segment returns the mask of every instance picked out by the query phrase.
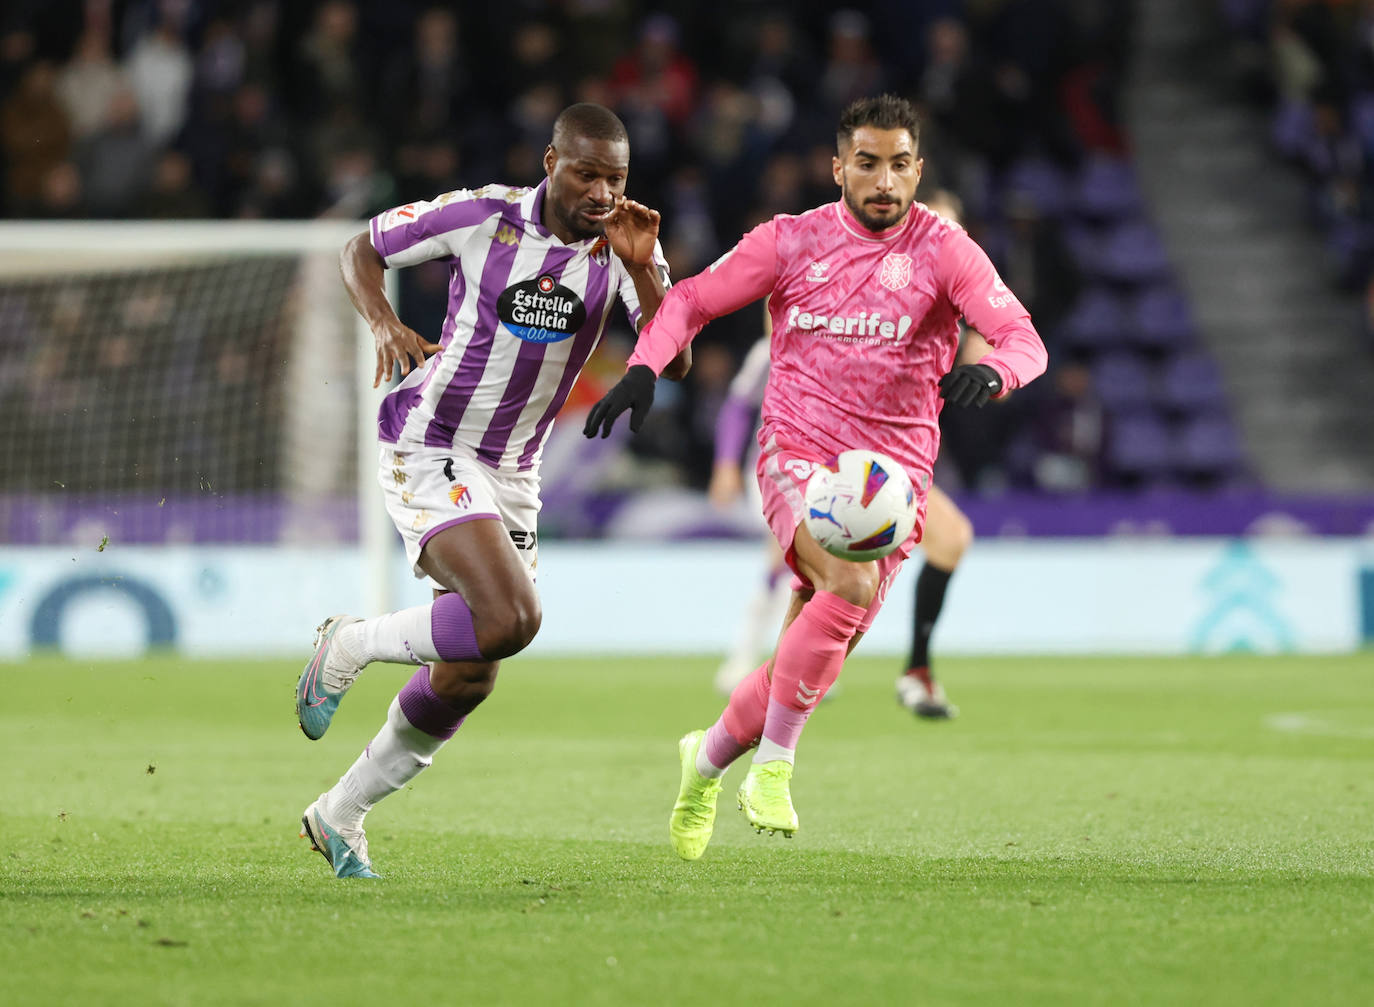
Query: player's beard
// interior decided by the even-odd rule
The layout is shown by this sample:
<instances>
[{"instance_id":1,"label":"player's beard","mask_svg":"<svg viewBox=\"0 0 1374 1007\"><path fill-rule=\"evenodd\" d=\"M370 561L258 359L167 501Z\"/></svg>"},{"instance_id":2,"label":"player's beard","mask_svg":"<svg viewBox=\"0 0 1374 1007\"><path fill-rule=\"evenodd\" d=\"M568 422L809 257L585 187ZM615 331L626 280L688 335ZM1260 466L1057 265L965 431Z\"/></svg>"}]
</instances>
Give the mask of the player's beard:
<instances>
[{"instance_id":1,"label":"player's beard","mask_svg":"<svg viewBox=\"0 0 1374 1007\"><path fill-rule=\"evenodd\" d=\"M886 230L902 222L910 210L915 195L902 206L898 200L899 211L893 218L887 219L875 217L854 196L847 186L842 189L842 195L846 206L858 222L867 229L875 233Z\"/></svg>"},{"instance_id":2,"label":"player's beard","mask_svg":"<svg viewBox=\"0 0 1374 1007\"><path fill-rule=\"evenodd\" d=\"M582 208L569 208L556 203L555 212L563 226L573 235L576 240L585 240L601 236L605 233L604 223L599 222L593 223L589 221L578 212Z\"/></svg>"}]
</instances>

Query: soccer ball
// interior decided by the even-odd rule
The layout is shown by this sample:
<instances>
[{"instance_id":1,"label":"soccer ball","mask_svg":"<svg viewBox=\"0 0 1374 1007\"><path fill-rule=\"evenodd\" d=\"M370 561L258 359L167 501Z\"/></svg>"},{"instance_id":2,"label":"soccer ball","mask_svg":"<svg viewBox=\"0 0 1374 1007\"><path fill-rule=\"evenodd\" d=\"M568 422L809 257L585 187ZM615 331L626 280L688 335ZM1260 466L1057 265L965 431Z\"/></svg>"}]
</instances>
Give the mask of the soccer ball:
<instances>
[{"instance_id":1,"label":"soccer ball","mask_svg":"<svg viewBox=\"0 0 1374 1007\"><path fill-rule=\"evenodd\" d=\"M916 524L917 507L913 486L901 465L887 455L871 450L855 449L842 452L830 465L818 467L808 480L805 491L805 525L817 542L831 554L851 561L866 561L880 558L892 552L906 540Z\"/></svg>"}]
</instances>

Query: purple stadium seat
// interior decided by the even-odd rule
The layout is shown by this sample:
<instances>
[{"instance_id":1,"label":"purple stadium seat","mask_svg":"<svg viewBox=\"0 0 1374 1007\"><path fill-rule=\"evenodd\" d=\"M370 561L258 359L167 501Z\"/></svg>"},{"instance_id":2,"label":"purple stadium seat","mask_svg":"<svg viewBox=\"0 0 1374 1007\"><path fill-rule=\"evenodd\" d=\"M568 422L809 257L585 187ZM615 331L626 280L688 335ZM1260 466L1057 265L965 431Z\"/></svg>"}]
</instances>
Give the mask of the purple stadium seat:
<instances>
[{"instance_id":1,"label":"purple stadium seat","mask_svg":"<svg viewBox=\"0 0 1374 1007\"><path fill-rule=\"evenodd\" d=\"M1374 157L1374 91L1365 91L1358 94L1351 99L1348 112L1349 118L1349 127L1360 142L1366 156Z\"/></svg>"},{"instance_id":2,"label":"purple stadium seat","mask_svg":"<svg viewBox=\"0 0 1374 1007\"><path fill-rule=\"evenodd\" d=\"M1286 98L1281 100L1274 112L1270 127L1270 138L1276 149L1286 158L1297 159L1303 158L1316 137L1313 109L1309 103L1300 99Z\"/></svg>"},{"instance_id":3,"label":"purple stadium seat","mask_svg":"<svg viewBox=\"0 0 1374 1007\"><path fill-rule=\"evenodd\" d=\"M1352 288L1358 287L1367 276L1369 267L1374 261L1374 226L1352 218L1343 216L1334 220L1328 228L1325 237L1325 243L1339 282Z\"/></svg>"},{"instance_id":4,"label":"purple stadium seat","mask_svg":"<svg viewBox=\"0 0 1374 1007\"><path fill-rule=\"evenodd\" d=\"M1049 161L1041 158L1025 158L1014 163L1007 171L1002 187L1004 209L1018 199L1028 201L1042 217L1058 217L1065 211L1067 203L1067 182L1064 172Z\"/></svg>"},{"instance_id":5,"label":"purple stadium seat","mask_svg":"<svg viewBox=\"0 0 1374 1007\"><path fill-rule=\"evenodd\" d=\"M1112 228L1102 240L1096 265L1098 274L1114 282L1141 285L1161 280L1168 276L1170 269L1167 253L1154 227L1142 221L1131 221Z\"/></svg>"},{"instance_id":6,"label":"purple stadium seat","mask_svg":"<svg viewBox=\"0 0 1374 1007\"><path fill-rule=\"evenodd\" d=\"M1233 424L1225 414L1213 412L1200 415L1185 423L1178 437L1178 462L1181 469L1191 474L1223 478L1235 473L1244 467L1244 453Z\"/></svg>"},{"instance_id":7,"label":"purple stadium seat","mask_svg":"<svg viewBox=\"0 0 1374 1007\"><path fill-rule=\"evenodd\" d=\"M1066 246L1078 268L1086 274L1092 274L1098 258L1101 241L1097 229L1068 217L1063 224L1060 233Z\"/></svg>"},{"instance_id":8,"label":"purple stadium seat","mask_svg":"<svg viewBox=\"0 0 1374 1007\"><path fill-rule=\"evenodd\" d=\"M1191 310L1185 297L1172 285L1165 284L1146 289L1137 296L1131 309L1127 333L1128 341L1144 349L1172 351L1180 350L1193 342L1195 331Z\"/></svg>"},{"instance_id":9,"label":"purple stadium seat","mask_svg":"<svg viewBox=\"0 0 1374 1007\"><path fill-rule=\"evenodd\" d=\"M1060 325L1059 338L1066 348L1095 352L1104 347L1113 347L1121 345L1126 322L1123 302L1119 296L1103 286L1093 286L1085 289Z\"/></svg>"},{"instance_id":10,"label":"purple stadium seat","mask_svg":"<svg viewBox=\"0 0 1374 1007\"><path fill-rule=\"evenodd\" d=\"M1105 155L1097 155L1088 159L1081 169L1075 182L1071 201L1073 209L1082 216L1098 220L1119 220L1135 214L1141 208L1142 200L1135 172L1129 160Z\"/></svg>"},{"instance_id":11,"label":"purple stadium seat","mask_svg":"<svg viewBox=\"0 0 1374 1007\"><path fill-rule=\"evenodd\" d=\"M1200 413L1224 408L1225 400L1219 369L1213 359L1203 353L1189 352L1174 356L1165 363L1159 377L1157 402L1164 408L1180 413Z\"/></svg>"},{"instance_id":12,"label":"purple stadium seat","mask_svg":"<svg viewBox=\"0 0 1374 1007\"><path fill-rule=\"evenodd\" d=\"M1119 477L1129 480L1158 480L1170 474L1173 462L1173 448L1167 427L1155 414L1139 413L1118 417L1113 420L1108 440L1107 461L1109 469Z\"/></svg>"},{"instance_id":13,"label":"purple stadium seat","mask_svg":"<svg viewBox=\"0 0 1374 1007\"><path fill-rule=\"evenodd\" d=\"M1220 7L1222 15L1229 28L1233 33L1250 36L1257 39L1263 37L1267 31L1271 0L1222 0Z\"/></svg>"},{"instance_id":14,"label":"purple stadium seat","mask_svg":"<svg viewBox=\"0 0 1374 1007\"><path fill-rule=\"evenodd\" d=\"M1099 356L1092 365L1093 384L1098 398L1111 413L1150 411L1155 403L1154 391L1155 385L1153 369L1137 354L1127 351L1110 351Z\"/></svg>"}]
</instances>

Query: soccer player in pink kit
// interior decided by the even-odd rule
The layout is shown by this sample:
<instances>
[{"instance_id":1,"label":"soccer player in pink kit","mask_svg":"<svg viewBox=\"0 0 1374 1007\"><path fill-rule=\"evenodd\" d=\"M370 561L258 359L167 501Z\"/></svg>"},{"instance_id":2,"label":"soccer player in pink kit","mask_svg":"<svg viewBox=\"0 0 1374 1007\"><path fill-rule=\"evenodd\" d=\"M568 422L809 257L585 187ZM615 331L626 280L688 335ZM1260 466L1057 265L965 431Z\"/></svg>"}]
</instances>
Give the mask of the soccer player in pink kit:
<instances>
[{"instance_id":1,"label":"soccer player in pink kit","mask_svg":"<svg viewBox=\"0 0 1374 1007\"><path fill-rule=\"evenodd\" d=\"M1048 355L1024 308L1000 279L986 255L961 228L914 202L921 171L916 113L908 101L885 94L852 104L841 116L832 174L843 198L796 216L780 215L752 230L708 269L671 289L651 323L642 330L625 377L591 410L583 431L606 436L616 416L628 408L636 430L651 404L656 377L708 321L767 296L773 326L770 375L763 402L758 471L766 518L795 575L794 594L775 653L734 690L720 719L708 731L693 731L680 740L681 785L669 826L675 852L687 860L699 857L710 840L722 775L731 762L758 746L737 796L752 827L791 836L799 826L789 791L797 744L807 718L840 673L845 657L873 622L896 571L920 537L932 467L938 450L940 402L976 407L1043 374ZM922 501L915 531L895 552L877 561L852 562L827 554L805 528L803 490L810 473L851 447L887 453L905 467ZM994 349L977 363L953 367L962 315Z\"/></svg>"}]
</instances>

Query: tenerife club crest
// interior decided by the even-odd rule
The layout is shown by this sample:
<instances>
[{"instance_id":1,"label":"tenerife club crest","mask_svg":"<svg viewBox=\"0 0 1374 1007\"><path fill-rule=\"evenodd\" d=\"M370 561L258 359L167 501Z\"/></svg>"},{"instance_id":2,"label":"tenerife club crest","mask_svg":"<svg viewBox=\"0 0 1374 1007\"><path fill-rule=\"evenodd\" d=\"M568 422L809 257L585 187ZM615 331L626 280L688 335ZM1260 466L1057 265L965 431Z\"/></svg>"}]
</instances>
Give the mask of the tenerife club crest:
<instances>
[{"instance_id":1,"label":"tenerife club crest","mask_svg":"<svg viewBox=\"0 0 1374 1007\"><path fill-rule=\"evenodd\" d=\"M903 289L909 285L911 279L912 259L908 254L894 252L887 255L883 258L880 268L879 281L881 285L895 292Z\"/></svg>"}]
</instances>

